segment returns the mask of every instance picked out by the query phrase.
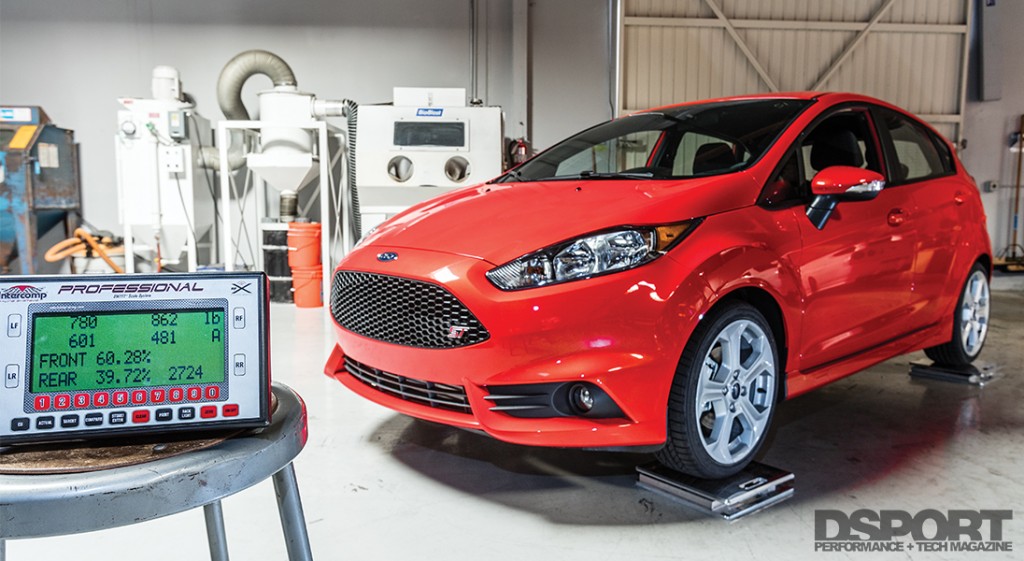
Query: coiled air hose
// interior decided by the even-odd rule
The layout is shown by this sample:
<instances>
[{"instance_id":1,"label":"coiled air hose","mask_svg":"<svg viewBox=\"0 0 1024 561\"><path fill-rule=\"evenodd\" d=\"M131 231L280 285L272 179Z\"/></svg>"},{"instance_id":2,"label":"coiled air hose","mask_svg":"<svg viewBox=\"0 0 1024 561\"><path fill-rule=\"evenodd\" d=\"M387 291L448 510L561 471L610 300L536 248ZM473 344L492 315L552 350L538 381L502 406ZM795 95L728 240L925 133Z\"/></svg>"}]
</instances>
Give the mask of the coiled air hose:
<instances>
[{"instance_id":1,"label":"coiled air hose","mask_svg":"<svg viewBox=\"0 0 1024 561\"><path fill-rule=\"evenodd\" d=\"M47 262L57 262L83 251L88 253L90 249L98 255L117 273L124 273L124 269L117 265L109 256L103 245L112 245L115 241L110 237L103 237L99 240L82 228L77 228L74 232L74 237L59 242L53 246L45 253L44 258Z\"/></svg>"}]
</instances>

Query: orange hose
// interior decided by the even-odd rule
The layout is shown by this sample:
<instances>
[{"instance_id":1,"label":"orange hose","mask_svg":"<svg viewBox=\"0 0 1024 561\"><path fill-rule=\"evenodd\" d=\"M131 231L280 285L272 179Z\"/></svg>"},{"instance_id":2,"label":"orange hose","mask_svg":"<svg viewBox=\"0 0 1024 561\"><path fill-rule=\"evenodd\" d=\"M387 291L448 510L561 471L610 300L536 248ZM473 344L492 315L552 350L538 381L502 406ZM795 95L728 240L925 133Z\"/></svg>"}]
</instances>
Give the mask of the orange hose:
<instances>
[{"instance_id":1,"label":"orange hose","mask_svg":"<svg viewBox=\"0 0 1024 561\"><path fill-rule=\"evenodd\" d=\"M79 228L74 231L75 236L84 239L103 260L117 273L124 273L123 269L111 260L107 253L91 234L81 228Z\"/></svg>"},{"instance_id":2,"label":"orange hose","mask_svg":"<svg viewBox=\"0 0 1024 561\"><path fill-rule=\"evenodd\" d=\"M74 232L74 237L59 242L53 246L45 253L44 258L47 262L56 262L66 258L77 252L86 249L87 245L93 249L116 273L124 273L123 269L111 260L103 246L88 232L81 228L77 228Z\"/></svg>"},{"instance_id":3,"label":"orange hose","mask_svg":"<svg viewBox=\"0 0 1024 561\"><path fill-rule=\"evenodd\" d=\"M44 258L47 262L58 262L70 256L76 252L85 249L86 245L83 241L76 237L59 242L53 246L45 253Z\"/></svg>"}]
</instances>

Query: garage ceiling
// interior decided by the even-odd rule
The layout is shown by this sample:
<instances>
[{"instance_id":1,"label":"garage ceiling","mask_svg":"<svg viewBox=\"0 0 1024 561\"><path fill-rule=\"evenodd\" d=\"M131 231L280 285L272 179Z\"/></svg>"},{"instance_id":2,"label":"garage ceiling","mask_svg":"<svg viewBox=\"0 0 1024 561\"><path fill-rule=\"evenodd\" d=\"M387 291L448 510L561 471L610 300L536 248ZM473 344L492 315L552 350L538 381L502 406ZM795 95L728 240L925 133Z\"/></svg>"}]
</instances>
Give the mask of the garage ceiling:
<instances>
[{"instance_id":1,"label":"garage ceiling","mask_svg":"<svg viewBox=\"0 0 1024 561\"><path fill-rule=\"evenodd\" d=\"M887 100L929 120L938 130L953 140L961 136L966 83L967 33L970 22L970 0L622 0L621 7L619 94L619 112L625 113L660 105L746 93L812 90L857 92Z\"/></svg>"}]
</instances>

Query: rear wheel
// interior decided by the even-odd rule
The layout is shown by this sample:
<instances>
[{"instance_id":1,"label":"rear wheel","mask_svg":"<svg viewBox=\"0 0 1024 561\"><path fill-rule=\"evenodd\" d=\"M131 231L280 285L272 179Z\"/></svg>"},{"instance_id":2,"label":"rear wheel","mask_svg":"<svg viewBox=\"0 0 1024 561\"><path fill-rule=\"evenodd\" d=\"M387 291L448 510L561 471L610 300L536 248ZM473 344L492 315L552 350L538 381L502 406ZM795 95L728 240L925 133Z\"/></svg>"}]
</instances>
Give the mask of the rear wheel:
<instances>
[{"instance_id":1,"label":"rear wheel","mask_svg":"<svg viewBox=\"0 0 1024 561\"><path fill-rule=\"evenodd\" d=\"M770 326L758 310L746 303L730 303L702 321L687 344L677 369L671 390L668 409L668 435L665 447L656 454L660 462L676 470L703 478L722 478L739 472L750 462L763 443L773 416L778 388L778 363L775 342Z\"/></svg>"},{"instance_id":2,"label":"rear wheel","mask_svg":"<svg viewBox=\"0 0 1024 561\"><path fill-rule=\"evenodd\" d=\"M948 342L925 350L926 355L938 364L952 366L964 366L971 363L980 354L987 335L990 311L990 295L989 282L986 270L981 264L975 264L964 285L953 314L952 339Z\"/></svg>"}]
</instances>

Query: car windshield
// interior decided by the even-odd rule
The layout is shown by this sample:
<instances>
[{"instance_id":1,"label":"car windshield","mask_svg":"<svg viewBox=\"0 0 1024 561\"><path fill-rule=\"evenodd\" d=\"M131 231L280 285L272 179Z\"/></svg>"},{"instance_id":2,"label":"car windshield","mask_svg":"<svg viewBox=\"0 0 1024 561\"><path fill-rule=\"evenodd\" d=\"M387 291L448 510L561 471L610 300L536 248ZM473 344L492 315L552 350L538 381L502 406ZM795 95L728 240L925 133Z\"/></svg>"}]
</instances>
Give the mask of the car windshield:
<instances>
[{"instance_id":1,"label":"car windshield","mask_svg":"<svg viewBox=\"0 0 1024 561\"><path fill-rule=\"evenodd\" d=\"M757 99L700 104L635 114L595 126L556 145L499 178L497 182L511 182L574 179L666 179L700 177L729 173L747 168L763 155L787 126L812 101L792 99Z\"/></svg>"}]
</instances>

